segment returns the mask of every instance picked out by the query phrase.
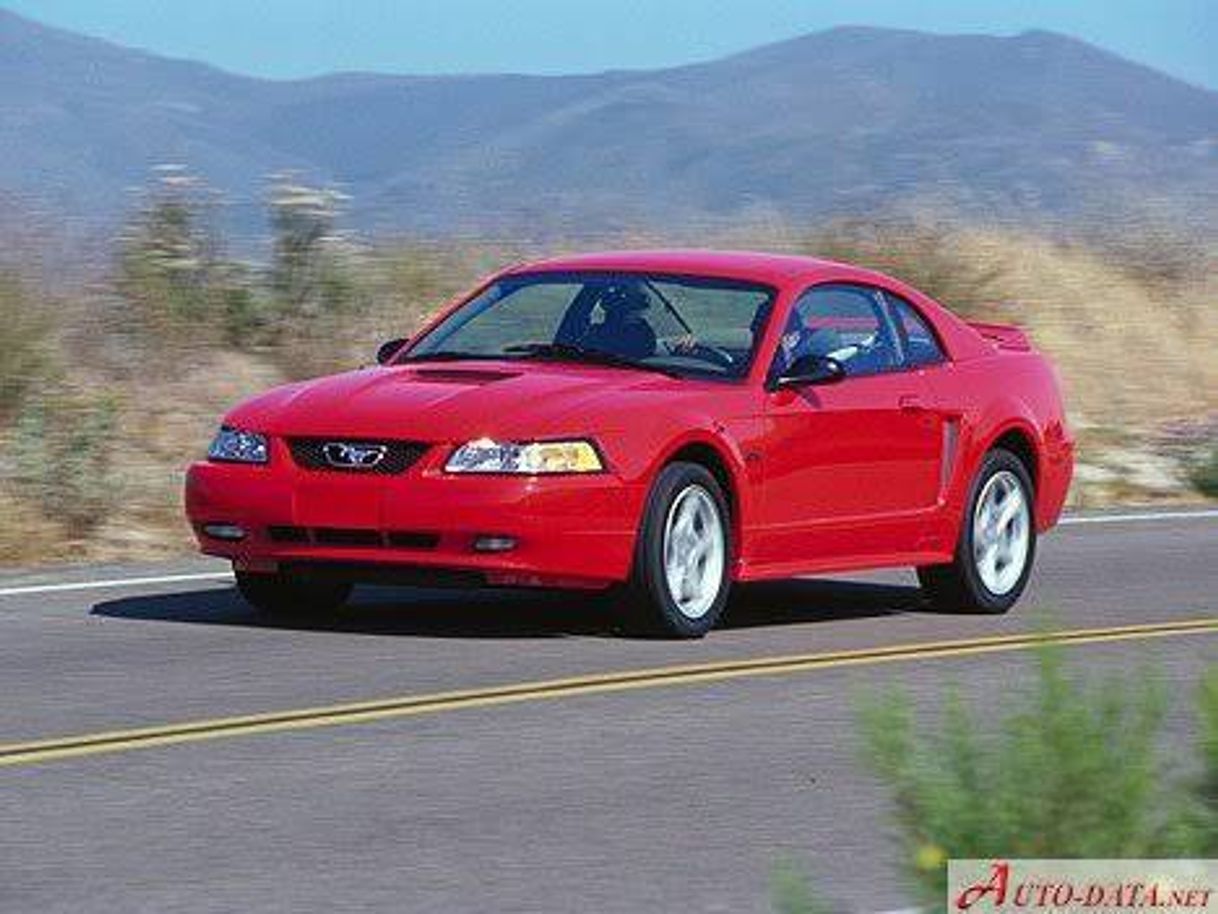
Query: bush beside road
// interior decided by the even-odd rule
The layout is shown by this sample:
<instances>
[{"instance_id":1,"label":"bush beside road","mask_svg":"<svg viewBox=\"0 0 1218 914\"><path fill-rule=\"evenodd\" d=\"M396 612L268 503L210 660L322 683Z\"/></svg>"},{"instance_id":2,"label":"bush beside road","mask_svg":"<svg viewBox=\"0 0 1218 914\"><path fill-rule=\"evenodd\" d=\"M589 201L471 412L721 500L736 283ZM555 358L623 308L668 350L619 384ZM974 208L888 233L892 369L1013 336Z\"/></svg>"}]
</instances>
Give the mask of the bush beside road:
<instances>
[{"instance_id":1,"label":"bush beside road","mask_svg":"<svg viewBox=\"0 0 1218 914\"><path fill-rule=\"evenodd\" d=\"M909 697L898 691L868 697L859 718L865 758L890 795L906 878L927 912L941 910L946 896L948 859L1203 859L1218 856L1218 667L1208 668L1196 692L1196 740L1192 758L1185 758L1163 737L1166 695L1150 671L1090 682L1068 669L1061 648L1041 646L1035 683L998 707L977 708L953 693L937 721L915 718ZM777 867L772 888L773 908L782 914L816 914L828 910L793 863Z\"/></svg>"}]
</instances>

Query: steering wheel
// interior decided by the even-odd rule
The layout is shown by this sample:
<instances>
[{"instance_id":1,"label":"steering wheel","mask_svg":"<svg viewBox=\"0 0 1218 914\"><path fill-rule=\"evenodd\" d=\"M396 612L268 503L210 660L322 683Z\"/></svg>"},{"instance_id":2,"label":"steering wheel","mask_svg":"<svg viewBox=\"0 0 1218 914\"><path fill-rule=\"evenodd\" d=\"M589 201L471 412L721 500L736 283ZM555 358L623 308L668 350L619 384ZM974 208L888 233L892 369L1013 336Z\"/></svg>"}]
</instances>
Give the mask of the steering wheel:
<instances>
[{"instance_id":1,"label":"steering wheel","mask_svg":"<svg viewBox=\"0 0 1218 914\"><path fill-rule=\"evenodd\" d=\"M855 344L856 352L853 357L858 359L858 368L865 370L882 370L895 367L897 363L896 355L892 348L878 331Z\"/></svg>"},{"instance_id":2,"label":"steering wheel","mask_svg":"<svg viewBox=\"0 0 1218 914\"><path fill-rule=\"evenodd\" d=\"M720 347L698 341L694 341L691 345L681 345L673 342L665 341L664 345L668 348L670 354L680 356L699 358L716 364L720 367L730 371L736 367L736 361L732 355Z\"/></svg>"}]
</instances>

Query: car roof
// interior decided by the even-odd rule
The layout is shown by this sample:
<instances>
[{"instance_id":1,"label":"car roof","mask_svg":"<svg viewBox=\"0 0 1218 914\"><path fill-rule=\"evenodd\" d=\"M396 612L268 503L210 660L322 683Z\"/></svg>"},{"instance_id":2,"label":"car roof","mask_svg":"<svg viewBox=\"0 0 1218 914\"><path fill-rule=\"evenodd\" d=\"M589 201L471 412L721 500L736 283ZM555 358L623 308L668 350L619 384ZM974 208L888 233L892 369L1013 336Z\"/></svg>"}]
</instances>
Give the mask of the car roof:
<instances>
[{"instance_id":1,"label":"car roof","mask_svg":"<svg viewBox=\"0 0 1218 914\"><path fill-rule=\"evenodd\" d=\"M669 249L665 250L627 250L574 254L518 264L507 273L584 271L640 271L748 280L779 285L798 279L808 279L824 273L856 269L846 265L810 257L745 251L729 251L690 249Z\"/></svg>"}]
</instances>

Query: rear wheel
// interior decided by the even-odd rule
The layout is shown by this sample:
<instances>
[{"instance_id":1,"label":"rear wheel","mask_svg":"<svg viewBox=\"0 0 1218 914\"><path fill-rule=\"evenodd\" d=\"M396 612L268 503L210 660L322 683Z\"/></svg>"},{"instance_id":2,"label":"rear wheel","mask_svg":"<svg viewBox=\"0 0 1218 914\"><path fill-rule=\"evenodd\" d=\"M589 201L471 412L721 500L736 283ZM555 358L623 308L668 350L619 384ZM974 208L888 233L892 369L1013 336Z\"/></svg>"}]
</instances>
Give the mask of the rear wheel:
<instances>
[{"instance_id":1,"label":"rear wheel","mask_svg":"<svg viewBox=\"0 0 1218 914\"><path fill-rule=\"evenodd\" d=\"M669 637L696 638L706 634L720 618L726 605L730 583L731 536L728 505L717 479L700 464L678 462L663 468L650 492L636 548L632 579L624 595L627 611L637 630Z\"/></svg>"},{"instance_id":2,"label":"rear wheel","mask_svg":"<svg viewBox=\"0 0 1218 914\"><path fill-rule=\"evenodd\" d=\"M300 618L304 619L322 617L335 611L343 605L349 597L352 587L350 582L307 579L280 573L259 573L235 571L236 586L242 597L264 615L282 619Z\"/></svg>"},{"instance_id":3,"label":"rear wheel","mask_svg":"<svg viewBox=\"0 0 1218 914\"><path fill-rule=\"evenodd\" d=\"M1036 535L1033 513L1033 488L1027 468L1019 458L1004 449L996 449L987 454L971 486L967 510L953 562L947 565L925 566L918 569L918 577L924 591L934 605L945 610L982 613L1004 613L1016 603L1025 588L1031 572L1035 553Z\"/></svg>"}]
</instances>

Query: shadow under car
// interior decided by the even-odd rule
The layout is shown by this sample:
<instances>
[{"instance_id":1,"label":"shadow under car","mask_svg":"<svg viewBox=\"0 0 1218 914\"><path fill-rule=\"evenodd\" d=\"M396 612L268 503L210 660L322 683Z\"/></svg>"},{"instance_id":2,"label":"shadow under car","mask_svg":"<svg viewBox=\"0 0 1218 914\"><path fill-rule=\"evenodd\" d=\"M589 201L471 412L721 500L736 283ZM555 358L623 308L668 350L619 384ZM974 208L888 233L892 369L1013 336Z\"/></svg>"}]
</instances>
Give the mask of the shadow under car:
<instances>
[{"instance_id":1,"label":"shadow under car","mask_svg":"<svg viewBox=\"0 0 1218 914\"><path fill-rule=\"evenodd\" d=\"M400 587L360 586L349 604L332 616L315 619L269 619L258 614L230 587L117 598L94 604L91 613L108 618L210 625L226 625L328 631L374 635L461 638L531 638L577 636L621 636L613 605L607 597L559 591L521 590L438 590ZM720 630L813 623L854 618L871 618L926 610L920 590L913 586L853 581L796 579L736 586Z\"/></svg>"}]
</instances>

